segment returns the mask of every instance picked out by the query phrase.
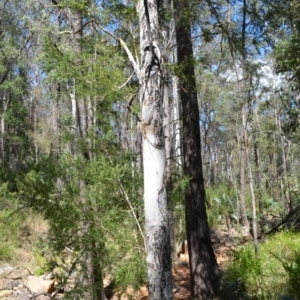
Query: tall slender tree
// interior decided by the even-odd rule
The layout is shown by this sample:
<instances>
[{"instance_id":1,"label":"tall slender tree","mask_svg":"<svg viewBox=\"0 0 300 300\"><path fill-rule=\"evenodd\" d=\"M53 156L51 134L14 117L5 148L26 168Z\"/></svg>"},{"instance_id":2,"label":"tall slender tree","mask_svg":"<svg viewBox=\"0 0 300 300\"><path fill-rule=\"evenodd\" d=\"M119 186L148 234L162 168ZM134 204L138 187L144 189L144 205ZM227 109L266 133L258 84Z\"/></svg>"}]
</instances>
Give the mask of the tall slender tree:
<instances>
[{"instance_id":1,"label":"tall slender tree","mask_svg":"<svg viewBox=\"0 0 300 300\"><path fill-rule=\"evenodd\" d=\"M165 145L163 125L163 61L161 53L160 38L160 29L158 15L157 1L153 0L140 0L137 7L139 16L141 57L141 65L139 70L140 100L142 111L141 123L143 135L143 156L144 178L144 198L147 245L148 282L150 299L157 300L172 299L171 247L170 246L170 235L168 223L167 198L166 189L166 177L165 170L166 166Z\"/></svg>"},{"instance_id":2,"label":"tall slender tree","mask_svg":"<svg viewBox=\"0 0 300 300\"><path fill-rule=\"evenodd\" d=\"M187 189L185 197L186 229L190 261L191 287L191 291L193 299L212 299L219 288L220 280L220 273L211 243L206 210L204 181L202 171L201 148L199 121L199 110L197 98L192 40L191 38L189 1L185 0L183 1L175 0L176 20L176 30L177 50L179 85L182 108L183 138L184 173L189 179L189 185Z\"/></svg>"}]
</instances>

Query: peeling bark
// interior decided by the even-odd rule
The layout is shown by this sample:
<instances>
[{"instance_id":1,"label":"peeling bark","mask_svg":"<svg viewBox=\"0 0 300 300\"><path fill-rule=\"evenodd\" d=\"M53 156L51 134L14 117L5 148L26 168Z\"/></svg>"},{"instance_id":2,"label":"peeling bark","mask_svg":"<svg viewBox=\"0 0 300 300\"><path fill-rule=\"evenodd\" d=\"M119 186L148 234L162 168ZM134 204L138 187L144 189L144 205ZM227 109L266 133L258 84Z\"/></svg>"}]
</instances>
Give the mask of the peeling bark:
<instances>
[{"instance_id":1,"label":"peeling bark","mask_svg":"<svg viewBox=\"0 0 300 300\"><path fill-rule=\"evenodd\" d=\"M144 178L144 196L145 210L147 254L149 299L156 300L172 299L171 249L167 210L166 177L165 171L166 165L165 146L163 122L163 86L162 82L163 70L163 62L160 54L158 12L155 0L141 0L138 4L137 9L139 14L140 34L141 56L141 66L139 72L140 96L140 100L142 111L141 125L143 137L143 156Z\"/></svg>"}]
</instances>

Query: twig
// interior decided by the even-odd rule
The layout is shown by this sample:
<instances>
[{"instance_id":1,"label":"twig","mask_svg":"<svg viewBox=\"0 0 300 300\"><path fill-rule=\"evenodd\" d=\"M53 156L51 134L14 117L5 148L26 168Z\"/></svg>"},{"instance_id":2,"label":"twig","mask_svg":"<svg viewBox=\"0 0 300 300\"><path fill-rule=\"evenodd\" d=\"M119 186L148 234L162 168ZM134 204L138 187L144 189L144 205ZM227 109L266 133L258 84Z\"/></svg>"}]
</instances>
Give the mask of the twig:
<instances>
[{"instance_id":1,"label":"twig","mask_svg":"<svg viewBox=\"0 0 300 300\"><path fill-rule=\"evenodd\" d=\"M117 178L120 185L120 189L124 196L128 204L133 215L140 232L141 235L143 239L144 243L145 249L147 249L146 245L146 241L145 237L143 233L143 231L136 215L134 211L134 209L124 188L119 177ZM112 161L110 157L109 158L109 159L112 164Z\"/></svg>"},{"instance_id":2,"label":"twig","mask_svg":"<svg viewBox=\"0 0 300 300\"><path fill-rule=\"evenodd\" d=\"M129 77L124 84L117 88L120 89L121 89L126 86L129 81L130 81L134 74L134 71Z\"/></svg>"},{"instance_id":3,"label":"twig","mask_svg":"<svg viewBox=\"0 0 300 300\"><path fill-rule=\"evenodd\" d=\"M141 227L137 217L132 206L128 196L119 178L118 179L118 180L120 184L120 188L126 200L126 201L128 204L134 217L138 227L140 231L140 233L143 239L145 248L146 250L146 242L145 237L144 235Z\"/></svg>"}]
</instances>

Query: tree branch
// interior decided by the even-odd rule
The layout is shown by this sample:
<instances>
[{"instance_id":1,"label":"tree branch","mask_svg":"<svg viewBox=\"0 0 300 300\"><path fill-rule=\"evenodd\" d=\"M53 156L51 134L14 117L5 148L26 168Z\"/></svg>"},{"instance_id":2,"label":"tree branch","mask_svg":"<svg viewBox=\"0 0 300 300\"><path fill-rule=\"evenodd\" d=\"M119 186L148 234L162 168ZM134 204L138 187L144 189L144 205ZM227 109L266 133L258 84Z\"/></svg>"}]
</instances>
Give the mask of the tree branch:
<instances>
[{"instance_id":1,"label":"tree branch","mask_svg":"<svg viewBox=\"0 0 300 300\"><path fill-rule=\"evenodd\" d=\"M139 65L135 59L134 59L133 55L127 45L121 38L117 37L112 33L108 31L101 26L100 25L101 30L107 34L120 43L120 44L125 51L128 56L129 59L133 66L135 72L138 77L139 77Z\"/></svg>"},{"instance_id":2,"label":"tree branch","mask_svg":"<svg viewBox=\"0 0 300 300\"><path fill-rule=\"evenodd\" d=\"M125 83L118 87L118 89L121 89L126 86L129 81L130 81L134 74L133 72L126 81Z\"/></svg>"}]
</instances>

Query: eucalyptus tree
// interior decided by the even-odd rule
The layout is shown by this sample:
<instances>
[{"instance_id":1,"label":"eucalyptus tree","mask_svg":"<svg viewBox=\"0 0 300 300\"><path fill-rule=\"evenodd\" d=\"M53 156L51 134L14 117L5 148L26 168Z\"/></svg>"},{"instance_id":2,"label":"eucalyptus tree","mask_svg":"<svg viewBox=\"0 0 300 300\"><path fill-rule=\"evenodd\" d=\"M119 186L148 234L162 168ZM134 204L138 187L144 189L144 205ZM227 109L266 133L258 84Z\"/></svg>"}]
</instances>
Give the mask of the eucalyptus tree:
<instances>
[{"instance_id":1,"label":"eucalyptus tree","mask_svg":"<svg viewBox=\"0 0 300 300\"><path fill-rule=\"evenodd\" d=\"M140 35L141 63L140 67L137 71L139 76L141 112L141 122L143 137L143 157L144 179L144 197L147 246L148 282L150 299L172 299L172 284L171 261L170 235L168 223L165 169L166 165L165 146L165 140L163 126L163 91L162 87L163 71L163 61L161 42L161 35L159 23L159 18L157 2L153 0L148 1L139 1L137 7L139 18Z\"/></svg>"},{"instance_id":2,"label":"eucalyptus tree","mask_svg":"<svg viewBox=\"0 0 300 300\"><path fill-rule=\"evenodd\" d=\"M179 70L179 88L182 107L183 135L184 174L189 178L189 182L185 196L186 231L187 237L190 263L191 285L191 291L193 299L213 299L213 298L220 286L220 271L217 264L210 238L205 202L205 192L204 181L202 171L201 148L199 121L199 112L195 79L193 50L189 17L191 13L188 1L175 1L176 17L176 27L177 55Z\"/></svg>"},{"instance_id":3,"label":"eucalyptus tree","mask_svg":"<svg viewBox=\"0 0 300 300\"><path fill-rule=\"evenodd\" d=\"M170 246L170 236L168 219L166 186L167 182L166 169L166 154L165 149L163 92L164 66L165 59L163 43L163 32L160 26L160 7L157 2L152 0L148 1L139 0L137 4L138 21L140 40L139 46L141 54L140 60L135 54L134 47L124 41L118 33L118 30L114 33L109 32L104 28L101 29L110 35L119 42L127 54L139 83L139 96L141 111L141 115L140 120L143 138L143 161L144 183L144 203L146 234L147 266L149 294L150 299L172 299L171 247ZM169 40L166 35L164 45L168 45ZM129 7L133 3L128 3Z\"/></svg>"}]
</instances>

